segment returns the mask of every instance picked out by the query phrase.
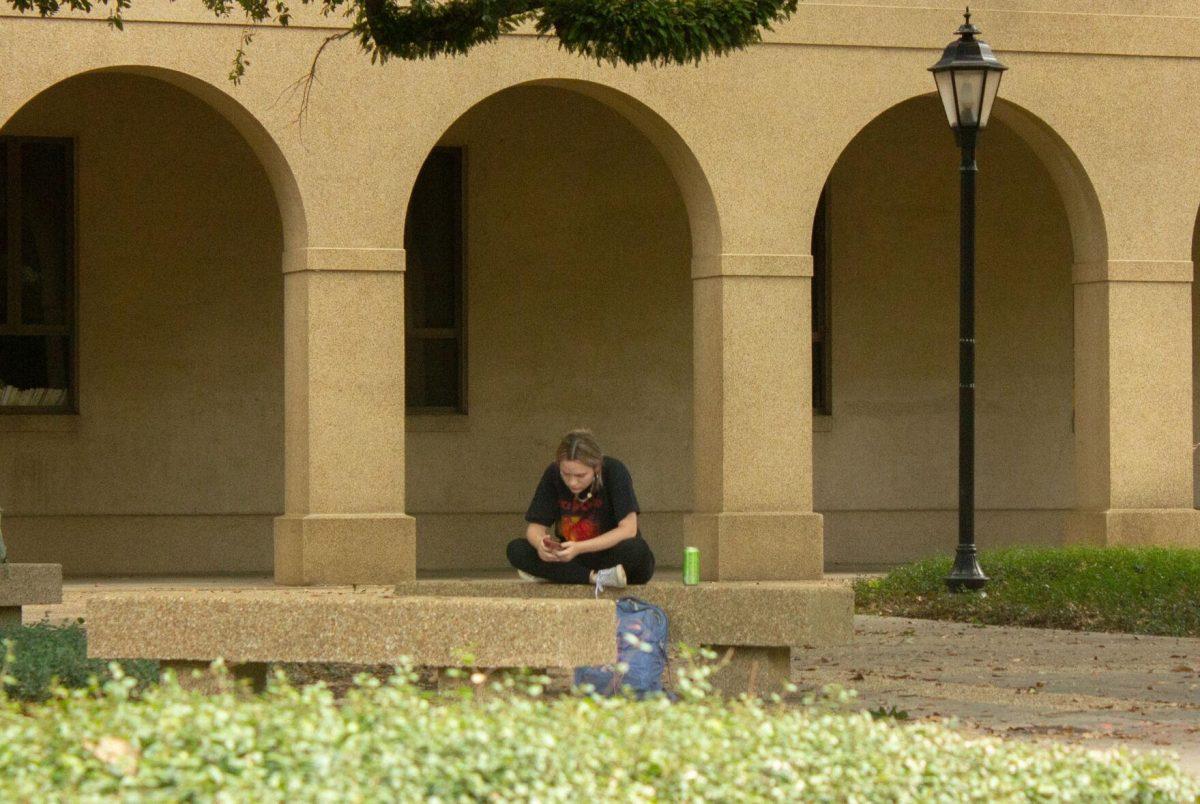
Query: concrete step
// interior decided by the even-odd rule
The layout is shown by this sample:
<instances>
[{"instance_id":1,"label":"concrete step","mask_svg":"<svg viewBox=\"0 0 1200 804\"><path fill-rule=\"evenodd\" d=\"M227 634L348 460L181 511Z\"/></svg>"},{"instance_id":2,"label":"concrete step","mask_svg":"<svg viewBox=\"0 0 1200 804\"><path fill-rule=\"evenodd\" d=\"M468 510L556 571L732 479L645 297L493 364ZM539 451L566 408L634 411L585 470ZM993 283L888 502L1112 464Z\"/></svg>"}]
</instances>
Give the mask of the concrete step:
<instances>
[{"instance_id":1,"label":"concrete step","mask_svg":"<svg viewBox=\"0 0 1200 804\"><path fill-rule=\"evenodd\" d=\"M0 566L0 627L21 624L21 607L27 605L37 605L56 604L62 602L62 576L61 565L44 563L5 563Z\"/></svg>"},{"instance_id":2,"label":"concrete step","mask_svg":"<svg viewBox=\"0 0 1200 804\"><path fill-rule=\"evenodd\" d=\"M86 603L89 657L204 662L220 657L232 664L284 662L331 662L361 664L391 664L406 657L417 665L446 667L462 665L464 653L472 655L475 667L570 667L616 661L614 602L582 599L519 600L511 598L397 596L294 588L268 590L139 591L94 595Z\"/></svg>"},{"instance_id":3,"label":"concrete step","mask_svg":"<svg viewBox=\"0 0 1200 804\"><path fill-rule=\"evenodd\" d=\"M836 581L754 581L708 582L688 587L678 580L653 581L648 584L604 591L602 598L613 601L629 594L662 607L670 620L671 641L693 645L760 646L780 647L838 645L850 642L853 634L853 592L846 584ZM593 598L594 590L592 586L537 583L514 579L417 580L396 585L395 592L399 596L518 598L528 600Z\"/></svg>"},{"instance_id":4,"label":"concrete step","mask_svg":"<svg viewBox=\"0 0 1200 804\"><path fill-rule=\"evenodd\" d=\"M669 618L670 643L715 649L724 665L711 681L723 694L760 694L779 691L791 680L791 656L793 648L810 648L849 644L853 636L853 591L842 581L761 581L707 582L687 587L679 580L656 580L648 584L604 591L602 598L613 601L627 594L661 606ZM395 589L397 595L464 597L517 598L529 604L552 599L587 599L594 595L593 587L530 582L514 579L421 580L401 583Z\"/></svg>"}]
</instances>

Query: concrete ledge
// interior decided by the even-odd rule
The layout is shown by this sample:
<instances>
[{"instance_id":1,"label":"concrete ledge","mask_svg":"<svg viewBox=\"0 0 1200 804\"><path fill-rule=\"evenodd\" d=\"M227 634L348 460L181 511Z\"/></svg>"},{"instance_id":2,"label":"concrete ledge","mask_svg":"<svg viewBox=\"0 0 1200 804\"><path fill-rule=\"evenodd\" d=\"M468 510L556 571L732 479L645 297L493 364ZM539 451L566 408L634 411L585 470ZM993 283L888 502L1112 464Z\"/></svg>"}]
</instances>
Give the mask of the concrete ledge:
<instances>
[{"instance_id":1,"label":"concrete ledge","mask_svg":"<svg viewBox=\"0 0 1200 804\"><path fill-rule=\"evenodd\" d=\"M322 247L306 247L285 250L283 254L283 270L285 274L306 271L381 272L404 272L406 268L405 253L403 248Z\"/></svg>"},{"instance_id":2,"label":"concrete ledge","mask_svg":"<svg viewBox=\"0 0 1200 804\"><path fill-rule=\"evenodd\" d=\"M1191 261L1153 261L1112 260L1101 262L1075 263L1072 270L1072 280L1075 285L1102 282L1156 282L1183 283L1192 281L1193 267Z\"/></svg>"},{"instance_id":3,"label":"concrete ledge","mask_svg":"<svg viewBox=\"0 0 1200 804\"><path fill-rule=\"evenodd\" d=\"M692 257L692 279L703 279L723 277L813 277L813 259L811 255L786 254L746 254L726 253L724 254Z\"/></svg>"},{"instance_id":4,"label":"concrete ledge","mask_svg":"<svg viewBox=\"0 0 1200 804\"><path fill-rule=\"evenodd\" d=\"M62 602L62 569L60 564L38 563L10 563L0 566L0 607L15 607L34 604L56 604Z\"/></svg>"},{"instance_id":5,"label":"concrete ledge","mask_svg":"<svg viewBox=\"0 0 1200 804\"><path fill-rule=\"evenodd\" d=\"M853 636L853 591L843 583L827 581L743 581L703 583L696 586L684 586L680 581L654 581L646 585L606 591L604 597L613 600L628 594L661 606L670 618L670 641L698 645L765 647L819 646L847 644ZM406 582L395 586L397 596L470 597L540 599L591 598L592 587L535 583L518 580L426 580Z\"/></svg>"},{"instance_id":6,"label":"concrete ledge","mask_svg":"<svg viewBox=\"0 0 1200 804\"><path fill-rule=\"evenodd\" d=\"M419 666L452 666L460 664L465 650L480 667L567 667L616 661L615 608L611 600L538 600L443 597L396 597L346 592L294 590L134 592L92 596L87 603L88 656L96 658L145 658L172 661L209 661L220 656L231 664L277 662L341 662L359 664L390 664L406 656Z\"/></svg>"}]
</instances>

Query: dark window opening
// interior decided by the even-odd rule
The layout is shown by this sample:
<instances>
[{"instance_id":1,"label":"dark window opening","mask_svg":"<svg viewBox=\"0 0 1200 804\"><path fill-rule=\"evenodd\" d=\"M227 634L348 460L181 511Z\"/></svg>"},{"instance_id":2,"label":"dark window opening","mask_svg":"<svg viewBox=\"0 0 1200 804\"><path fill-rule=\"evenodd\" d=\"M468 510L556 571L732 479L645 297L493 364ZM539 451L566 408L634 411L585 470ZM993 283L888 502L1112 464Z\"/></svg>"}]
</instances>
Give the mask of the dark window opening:
<instances>
[{"instance_id":1,"label":"dark window opening","mask_svg":"<svg viewBox=\"0 0 1200 804\"><path fill-rule=\"evenodd\" d=\"M832 414L831 393L830 293L830 243L829 186L827 182L820 196L812 230L811 252L813 260L812 299L812 374L813 412L819 415Z\"/></svg>"},{"instance_id":2,"label":"dark window opening","mask_svg":"<svg viewBox=\"0 0 1200 804\"><path fill-rule=\"evenodd\" d=\"M74 141L56 138L0 137L0 259L4 260L0 276L0 409L4 412L61 412L74 409L75 279L75 242Z\"/></svg>"},{"instance_id":3,"label":"dark window opening","mask_svg":"<svg viewBox=\"0 0 1200 804\"><path fill-rule=\"evenodd\" d=\"M406 350L405 359L406 407L412 412L466 413L466 354L464 309L464 154L461 148L437 147L427 158L416 180L405 221L406 276L405 280Z\"/></svg>"}]
</instances>

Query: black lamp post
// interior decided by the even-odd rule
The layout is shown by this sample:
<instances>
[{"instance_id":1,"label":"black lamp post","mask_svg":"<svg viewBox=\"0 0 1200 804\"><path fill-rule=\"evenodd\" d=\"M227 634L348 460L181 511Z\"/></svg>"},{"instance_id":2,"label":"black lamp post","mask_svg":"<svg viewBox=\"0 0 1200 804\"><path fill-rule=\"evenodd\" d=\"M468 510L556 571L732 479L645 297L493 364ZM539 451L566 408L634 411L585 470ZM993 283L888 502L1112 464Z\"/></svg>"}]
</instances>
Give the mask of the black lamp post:
<instances>
[{"instance_id":1,"label":"black lamp post","mask_svg":"<svg viewBox=\"0 0 1200 804\"><path fill-rule=\"evenodd\" d=\"M956 31L960 38L946 47L942 58L931 69L950 124L962 153L960 172L961 184L960 208L959 469L959 537L954 566L945 583L952 592L981 589L988 580L979 566L974 538L974 374L975 352L974 319L974 273L976 142L978 131L986 126L1004 67L996 58L988 45L975 37L982 32L970 23L970 11L967 7L964 24Z\"/></svg>"}]
</instances>

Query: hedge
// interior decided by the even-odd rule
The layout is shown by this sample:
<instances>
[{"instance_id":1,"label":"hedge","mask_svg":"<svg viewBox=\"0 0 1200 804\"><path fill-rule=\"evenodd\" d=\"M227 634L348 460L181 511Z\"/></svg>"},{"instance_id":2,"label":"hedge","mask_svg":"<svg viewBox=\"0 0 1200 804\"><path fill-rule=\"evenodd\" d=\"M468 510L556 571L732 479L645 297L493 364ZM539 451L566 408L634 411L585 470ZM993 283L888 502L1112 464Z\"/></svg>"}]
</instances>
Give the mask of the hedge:
<instances>
[{"instance_id":1,"label":"hedge","mask_svg":"<svg viewBox=\"0 0 1200 804\"><path fill-rule=\"evenodd\" d=\"M434 801L793 801L973 801L1080 800L1193 801L1200 786L1165 757L1115 750L1101 754L1059 744L1037 744L968 738L939 724L902 724L830 703L720 699L707 694L702 675L685 677L680 700L597 699L583 695L545 696L536 678L508 679L487 695L475 695L469 685L454 696L421 691L404 668L385 683L366 675L340 700L321 684L295 688L278 676L262 695L231 688L207 695L182 689L168 672L160 685L137 690L137 682L114 665L112 681L84 690L60 689L44 704L0 698L0 789L5 800Z\"/></svg>"}]
</instances>

